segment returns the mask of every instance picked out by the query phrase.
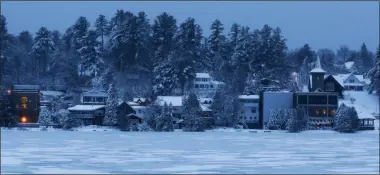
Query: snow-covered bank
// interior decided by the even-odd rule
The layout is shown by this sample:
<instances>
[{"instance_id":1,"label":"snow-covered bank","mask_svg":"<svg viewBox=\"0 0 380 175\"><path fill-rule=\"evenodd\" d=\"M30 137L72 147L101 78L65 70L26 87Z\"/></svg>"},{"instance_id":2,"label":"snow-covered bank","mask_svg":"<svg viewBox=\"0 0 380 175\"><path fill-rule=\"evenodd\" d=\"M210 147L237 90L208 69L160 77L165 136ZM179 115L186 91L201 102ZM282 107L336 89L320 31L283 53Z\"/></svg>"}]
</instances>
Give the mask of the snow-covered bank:
<instances>
[{"instance_id":1,"label":"snow-covered bank","mask_svg":"<svg viewBox=\"0 0 380 175\"><path fill-rule=\"evenodd\" d=\"M373 94L368 94L368 92L364 91L348 91L344 92L344 100L340 100L339 104L343 103L348 106L354 106L358 114L359 118L373 118L375 113L379 113L379 101L377 96ZM355 99L352 104L350 100L351 98Z\"/></svg>"}]
</instances>

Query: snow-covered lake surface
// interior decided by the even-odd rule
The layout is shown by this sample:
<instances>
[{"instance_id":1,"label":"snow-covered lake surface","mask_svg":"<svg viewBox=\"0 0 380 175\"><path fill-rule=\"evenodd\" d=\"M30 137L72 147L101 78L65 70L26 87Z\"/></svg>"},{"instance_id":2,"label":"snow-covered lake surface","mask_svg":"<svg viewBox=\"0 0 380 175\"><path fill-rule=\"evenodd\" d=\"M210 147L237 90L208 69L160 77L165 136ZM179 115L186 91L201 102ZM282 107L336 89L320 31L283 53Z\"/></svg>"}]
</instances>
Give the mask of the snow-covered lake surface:
<instances>
[{"instance_id":1,"label":"snow-covered lake surface","mask_svg":"<svg viewBox=\"0 0 380 175\"><path fill-rule=\"evenodd\" d=\"M111 132L80 132L58 131L44 132L8 131L2 130L1 135L1 173L15 173L19 174L42 173L78 173L159 173L163 174L168 173L293 173L301 174L316 173L329 173L333 174L342 173L348 174L353 173L365 174L370 173L379 174L379 135L378 131L359 132L355 134L342 134L334 132L307 132L296 134L277 132L269 133L227 132L185 133L184 132L158 133L153 132L143 133L109 131Z\"/></svg>"}]
</instances>

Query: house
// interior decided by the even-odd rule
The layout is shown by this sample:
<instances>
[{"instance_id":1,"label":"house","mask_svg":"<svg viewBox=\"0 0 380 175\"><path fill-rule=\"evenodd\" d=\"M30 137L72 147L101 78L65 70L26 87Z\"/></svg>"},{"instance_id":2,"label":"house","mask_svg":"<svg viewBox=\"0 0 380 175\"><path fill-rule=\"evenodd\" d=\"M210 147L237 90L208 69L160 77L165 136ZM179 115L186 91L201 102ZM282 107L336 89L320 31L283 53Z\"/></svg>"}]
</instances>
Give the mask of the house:
<instances>
[{"instance_id":1,"label":"house","mask_svg":"<svg viewBox=\"0 0 380 175\"><path fill-rule=\"evenodd\" d=\"M239 107L238 120L247 124L248 128L252 129L255 128L255 129L260 128L260 123L259 116L260 112L259 107L259 99L260 99L259 95L239 95L238 97L239 103Z\"/></svg>"},{"instance_id":2,"label":"house","mask_svg":"<svg viewBox=\"0 0 380 175\"><path fill-rule=\"evenodd\" d=\"M318 128L321 126L332 127L333 123L333 118L335 110L338 108L338 99L343 96L342 91L343 93L344 88L342 84L335 77L331 75L325 75L326 72L321 68L319 57L318 56L316 63L316 67L310 71L309 92L300 92L294 93L293 102L294 108L299 107L303 107L309 117L309 125L312 129L313 127Z\"/></svg>"},{"instance_id":3,"label":"house","mask_svg":"<svg viewBox=\"0 0 380 175\"><path fill-rule=\"evenodd\" d=\"M82 105L77 105L73 107L68 108L68 110L70 113L70 115L72 115L76 117L77 118L82 120L84 125L102 125L105 114L105 105L94 105L80 104Z\"/></svg>"},{"instance_id":4,"label":"house","mask_svg":"<svg viewBox=\"0 0 380 175\"><path fill-rule=\"evenodd\" d=\"M150 104L150 100L149 100L146 98L133 98L133 101L127 102L128 105L134 110L134 114L140 117L144 118L146 114L147 106L148 105Z\"/></svg>"},{"instance_id":5,"label":"house","mask_svg":"<svg viewBox=\"0 0 380 175\"><path fill-rule=\"evenodd\" d=\"M363 77L365 76L361 75L355 75L354 73L351 73L347 74L342 74L334 75L334 78L346 89L344 90L357 91L362 91L367 88L370 83L370 80Z\"/></svg>"},{"instance_id":6,"label":"house","mask_svg":"<svg viewBox=\"0 0 380 175\"><path fill-rule=\"evenodd\" d=\"M186 94L189 94L191 91L199 97L214 97L215 94L217 90L221 90L224 89L225 85L225 83L217 81L216 81L207 73L196 73L196 76L194 80L191 84L191 90L186 92Z\"/></svg>"},{"instance_id":7,"label":"house","mask_svg":"<svg viewBox=\"0 0 380 175\"><path fill-rule=\"evenodd\" d=\"M310 71L310 75L308 87L308 91L311 92L325 92L336 93L341 97L343 96L343 92L344 88L343 84L339 81L332 75L326 75L326 73L321 67L320 60L317 56L316 67Z\"/></svg>"},{"instance_id":8,"label":"house","mask_svg":"<svg viewBox=\"0 0 380 175\"><path fill-rule=\"evenodd\" d=\"M130 114L126 115L127 118L130 125L133 125L142 124L143 120L143 118L132 113L133 114Z\"/></svg>"},{"instance_id":9,"label":"house","mask_svg":"<svg viewBox=\"0 0 380 175\"><path fill-rule=\"evenodd\" d=\"M183 98L182 96L157 96L157 97L156 101L158 105L163 106L164 106L165 102L167 105L171 104L172 106L173 111L173 115L176 119L177 118L181 119L181 115L183 108L182 110Z\"/></svg>"},{"instance_id":10,"label":"house","mask_svg":"<svg viewBox=\"0 0 380 175\"><path fill-rule=\"evenodd\" d=\"M278 80L274 80L267 78L262 78L260 82L261 86L261 90L266 91L280 91L281 89L280 82Z\"/></svg>"},{"instance_id":11,"label":"house","mask_svg":"<svg viewBox=\"0 0 380 175\"><path fill-rule=\"evenodd\" d=\"M82 93L80 98L80 102L85 105L105 105L107 98L107 94L101 91L96 91L92 90L90 91L84 92Z\"/></svg>"},{"instance_id":12,"label":"house","mask_svg":"<svg viewBox=\"0 0 380 175\"><path fill-rule=\"evenodd\" d=\"M359 130L375 130L375 124L374 126L375 121L375 117L371 116L360 116L359 114Z\"/></svg>"},{"instance_id":13,"label":"house","mask_svg":"<svg viewBox=\"0 0 380 175\"><path fill-rule=\"evenodd\" d=\"M10 96L10 100L12 112L13 115L19 123L32 123L37 124L39 118L40 106L40 89L38 85L13 85L11 89L7 91Z\"/></svg>"}]
</instances>

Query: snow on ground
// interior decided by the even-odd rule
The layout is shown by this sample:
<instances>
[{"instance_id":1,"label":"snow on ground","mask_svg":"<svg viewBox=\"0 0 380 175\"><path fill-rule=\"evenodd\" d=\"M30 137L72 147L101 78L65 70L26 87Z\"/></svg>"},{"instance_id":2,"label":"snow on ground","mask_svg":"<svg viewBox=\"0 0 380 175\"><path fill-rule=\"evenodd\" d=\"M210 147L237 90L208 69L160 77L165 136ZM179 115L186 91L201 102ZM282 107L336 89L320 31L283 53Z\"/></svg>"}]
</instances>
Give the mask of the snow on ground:
<instances>
[{"instance_id":1,"label":"snow on ground","mask_svg":"<svg viewBox=\"0 0 380 175\"><path fill-rule=\"evenodd\" d=\"M199 133L177 132L166 133L162 132L72 132L65 131L43 132L8 131L3 129L1 140L1 173L16 173L20 174L41 173L59 173L63 174L74 173L79 174L86 173L90 174L101 173L127 173L140 174L159 173L163 174L174 173L228 173L232 174L239 173L295 173L300 174L319 173L324 174L347 173L371 173L375 174L379 173L379 134L375 132L361 132L354 134L326 133L316 133L306 132L298 134L294 134L279 132L264 133L236 132L207 132Z\"/></svg>"},{"instance_id":2,"label":"snow on ground","mask_svg":"<svg viewBox=\"0 0 380 175\"><path fill-rule=\"evenodd\" d=\"M368 94L368 92L364 91L347 91L345 92L344 93L344 100L340 100L340 103L344 103L348 106L354 106L358 113L360 119L361 118L366 118L368 117L373 118L374 113L378 113L379 109L379 101L377 96L373 94ZM350 100L352 96L355 100L356 101L352 104Z\"/></svg>"}]
</instances>

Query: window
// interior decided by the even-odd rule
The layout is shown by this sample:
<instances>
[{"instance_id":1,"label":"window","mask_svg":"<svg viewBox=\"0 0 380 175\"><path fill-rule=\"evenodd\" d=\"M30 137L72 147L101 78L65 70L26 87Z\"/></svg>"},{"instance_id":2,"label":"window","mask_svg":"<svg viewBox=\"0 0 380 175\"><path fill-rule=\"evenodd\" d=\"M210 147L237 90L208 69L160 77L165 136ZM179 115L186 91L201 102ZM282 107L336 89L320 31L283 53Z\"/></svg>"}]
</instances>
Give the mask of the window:
<instances>
[{"instance_id":1,"label":"window","mask_svg":"<svg viewBox=\"0 0 380 175\"><path fill-rule=\"evenodd\" d=\"M244 119L246 120L247 118L245 115Z\"/></svg>"},{"instance_id":2,"label":"window","mask_svg":"<svg viewBox=\"0 0 380 175\"><path fill-rule=\"evenodd\" d=\"M254 120L257 120L257 117L254 117Z\"/></svg>"},{"instance_id":3,"label":"window","mask_svg":"<svg viewBox=\"0 0 380 175\"><path fill-rule=\"evenodd\" d=\"M257 110L256 107L253 107L251 110L252 113L256 113Z\"/></svg>"},{"instance_id":4,"label":"window","mask_svg":"<svg viewBox=\"0 0 380 175\"><path fill-rule=\"evenodd\" d=\"M205 85L206 90L208 87L209 89L209 85Z\"/></svg>"},{"instance_id":5,"label":"window","mask_svg":"<svg viewBox=\"0 0 380 175\"><path fill-rule=\"evenodd\" d=\"M319 95L314 95L316 96L309 96L309 104L327 104L327 96L321 95L317 96Z\"/></svg>"},{"instance_id":6,"label":"window","mask_svg":"<svg viewBox=\"0 0 380 175\"><path fill-rule=\"evenodd\" d=\"M373 120L369 120L368 123L371 127L372 126L374 125Z\"/></svg>"},{"instance_id":7,"label":"window","mask_svg":"<svg viewBox=\"0 0 380 175\"><path fill-rule=\"evenodd\" d=\"M197 84L195 84L195 88L199 88L199 85Z\"/></svg>"},{"instance_id":8,"label":"window","mask_svg":"<svg viewBox=\"0 0 380 175\"><path fill-rule=\"evenodd\" d=\"M200 88L204 88L204 85L202 84L200 84Z\"/></svg>"},{"instance_id":9,"label":"window","mask_svg":"<svg viewBox=\"0 0 380 175\"><path fill-rule=\"evenodd\" d=\"M353 79L349 79L349 83L354 83L356 81Z\"/></svg>"},{"instance_id":10,"label":"window","mask_svg":"<svg viewBox=\"0 0 380 175\"><path fill-rule=\"evenodd\" d=\"M364 125L368 125L368 120L364 120Z\"/></svg>"},{"instance_id":11,"label":"window","mask_svg":"<svg viewBox=\"0 0 380 175\"><path fill-rule=\"evenodd\" d=\"M96 97L96 102L104 102L104 98L102 97Z\"/></svg>"},{"instance_id":12,"label":"window","mask_svg":"<svg viewBox=\"0 0 380 175\"><path fill-rule=\"evenodd\" d=\"M327 104L334 105L338 105L338 96L333 95L329 95L331 96L328 96L328 99L329 103Z\"/></svg>"},{"instance_id":13,"label":"window","mask_svg":"<svg viewBox=\"0 0 380 175\"><path fill-rule=\"evenodd\" d=\"M83 98L83 102L87 103L85 102L91 102L91 97L85 96Z\"/></svg>"},{"instance_id":14,"label":"window","mask_svg":"<svg viewBox=\"0 0 380 175\"><path fill-rule=\"evenodd\" d=\"M210 85L210 88L214 88L214 86L212 85Z\"/></svg>"},{"instance_id":15,"label":"window","mask_svg":"<svg viewBox=\"0 0 380 175\"><path fill-rule=\"evenodd\" d=\"M241 119L244 117L240 116L240 120Z\"/></svg>"},{"instance_id":16,"label":"window","mask_svg":"<svg viewBox=\"0 0 380 175\"><path fill-rule=\"evenodd\" d=\"M307 104L307 96L305 95L299 95L298 98L298 104Z\"/></svg>"},{"instance_id":17,"label":"window","mask_svg":"<svg viewBox=\"0 0 380 175\"><path fill-rule=\"evenodd\" d=\"M325 91L334 91L334 83L332 82L327 82L325 86Z\"/></svg>"},{"instance_id":18,"label":"window","mask_svg":"<svg viewBox=\"0 0 380 175\"><path fill-rule=\"evenodd\" d=\"M201 81L201 79L200 78L196 78L195 81Z\"/></svg>"},{"instance_id":19,"label":"window","mask_svg":"<svg viewBox=\"0 0 380 175\"><path fill-rule=\"evenodd\" d=\"M327 116L332 117L333 117L335 113L335 109L330 107L329 107L328 111L329 109L329 114L328 112L329 115Z\"/></svg>"},{"instance_id":20,"label":"window","mask_svg":"<svg viewBox=\"0 0 380 175\"><path fill-rule=\"evenodd\" d=\"M250 120L252 120L252 117L250 117Z\"/></svg>"}]
</instances>

